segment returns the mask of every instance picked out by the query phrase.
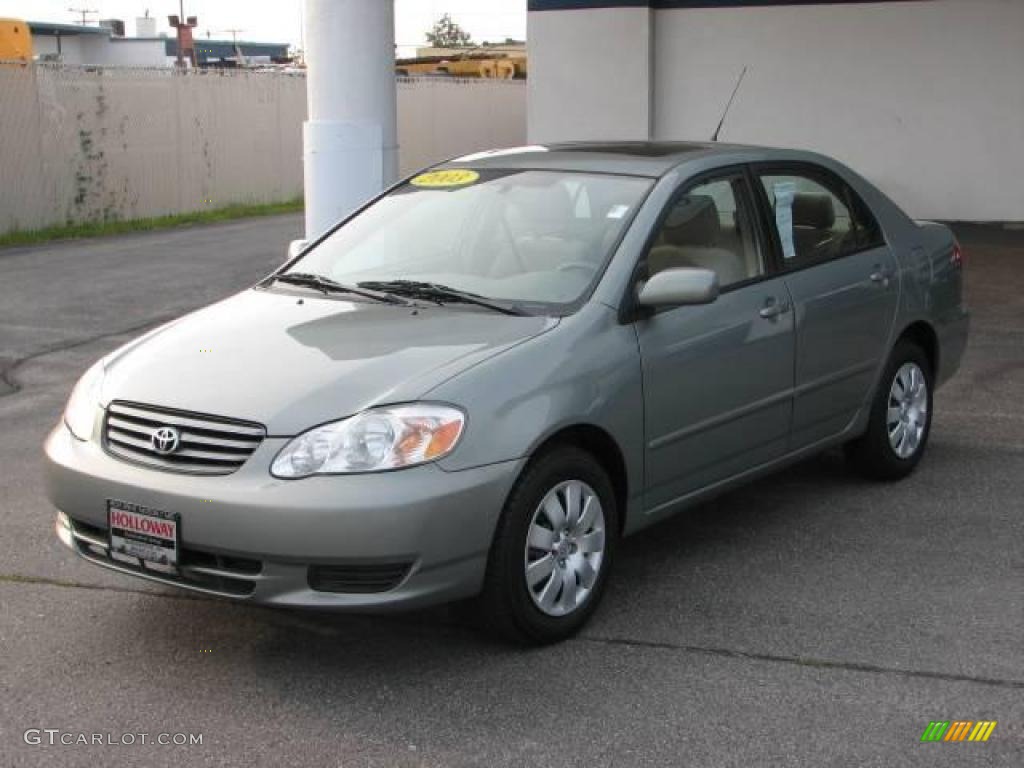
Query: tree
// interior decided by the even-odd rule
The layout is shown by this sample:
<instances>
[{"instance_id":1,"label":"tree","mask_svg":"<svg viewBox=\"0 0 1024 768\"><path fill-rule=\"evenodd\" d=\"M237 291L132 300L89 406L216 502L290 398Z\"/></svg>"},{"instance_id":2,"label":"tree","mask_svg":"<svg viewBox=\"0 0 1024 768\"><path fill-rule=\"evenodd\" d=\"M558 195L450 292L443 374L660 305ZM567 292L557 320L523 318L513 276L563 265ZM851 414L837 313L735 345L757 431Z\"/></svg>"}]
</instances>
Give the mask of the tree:
<instances>
[{"instance_id":1,"label":"tree","mask_svg":"<svg viewBox=\"0 0 1024 768\"><path fill-rule=\"evenodd\" d=\"M431 31L426 34L426 38L433 47L444 48L452 48L465 47L473 45L470 34L463 29L451 19L450 15L446 13L435 23Z\"/></svg>"}]
</instances>

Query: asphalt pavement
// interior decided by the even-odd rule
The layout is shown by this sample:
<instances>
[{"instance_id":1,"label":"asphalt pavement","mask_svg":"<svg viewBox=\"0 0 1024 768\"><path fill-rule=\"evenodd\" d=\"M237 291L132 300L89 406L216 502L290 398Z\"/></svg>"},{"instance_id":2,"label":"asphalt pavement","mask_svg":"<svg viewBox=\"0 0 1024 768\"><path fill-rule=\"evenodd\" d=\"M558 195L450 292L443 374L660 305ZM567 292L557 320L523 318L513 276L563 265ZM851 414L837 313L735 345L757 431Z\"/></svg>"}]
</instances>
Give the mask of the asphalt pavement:
<instances>
[{"instance_id":1,"label":"asphalt pavement","mask_svg":"<svg viewBox=\"0 0 1024 768\"><path fill-rule=\"evenodd\" d=\"M1022 766L1024 754L1024 233L964 227L973 330L963 369L938 395L929 453L911 479L884 486L860 480L834 451L718 499L626 541L603 605L581 637L538 651L508 648L478 636L461 610L439 609L405 616L372 618L288 612L210 600L113 574L76 559L52 535L53 513L41 490L41 445L75 380L95 359L159 322L243 289L279 263L302 224L296 215L0 252L0 766L740 766ZM989 742L921 744L920 736L931 720L997 720ZM201 745L141 743L140 734L202 734ZM131 744L59 744L82 735Z\"/></svg>"}]
</instances>

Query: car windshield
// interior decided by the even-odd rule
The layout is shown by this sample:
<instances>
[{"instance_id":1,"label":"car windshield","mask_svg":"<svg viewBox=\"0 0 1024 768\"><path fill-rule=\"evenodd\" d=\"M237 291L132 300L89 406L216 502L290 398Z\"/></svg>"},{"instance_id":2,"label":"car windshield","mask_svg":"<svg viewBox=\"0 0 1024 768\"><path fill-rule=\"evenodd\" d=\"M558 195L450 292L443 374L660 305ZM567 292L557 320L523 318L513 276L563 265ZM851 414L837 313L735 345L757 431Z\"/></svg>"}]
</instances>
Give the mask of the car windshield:
<instances>
[{"instance_id":1,"label":"car windshield","mask_svg":"<svg viewBox=\"0 0 1024 768\"><path fill-rule=\"evenodd\" d=\"M287 270L321 276L346 285L408 292L410 283L438 286L513 305L572 305L584 296L599 277L617 240L653 183L650 179L615 175L527 170L523 171L459 169L427 172L398 187L342 226Z\"/></svg>"}]
</instances>

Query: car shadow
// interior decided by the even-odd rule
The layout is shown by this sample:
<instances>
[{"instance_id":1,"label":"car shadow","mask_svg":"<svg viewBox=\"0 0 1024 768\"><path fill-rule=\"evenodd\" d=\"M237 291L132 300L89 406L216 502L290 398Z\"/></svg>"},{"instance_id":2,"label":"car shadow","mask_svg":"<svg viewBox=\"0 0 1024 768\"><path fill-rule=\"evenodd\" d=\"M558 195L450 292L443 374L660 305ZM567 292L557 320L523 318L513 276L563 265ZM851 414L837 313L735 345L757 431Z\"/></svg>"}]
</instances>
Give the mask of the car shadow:
<instances>
[{"instance_id":1,"label":"car shadow","mask_svg":"<svg viewBox=\"0 0 1024 768\"><path fill-rule=\"evenodd\" d=\"M786 539L790 530L806 525L806 517L821 514L816 505L793 504L795 498L827 498L864 483L847 468L839 452L827 453L699 505L621 541L615 575L602 608L613 613L621 601L637 608L637 586L661 579L677 580L679 569L697 568L726 553L730 560L743 555L743 549L751 540ZM268 607L246 606L219 600L179 600L177 610L202 610L216 625L218 612L240 612L259 638L251 649L267 660L296 656L314 660L334 671L345 668L350 653L357 651L366 662L383 653L392 667L419 659L429 646L475 648L475 652L498 657L523 650L492 640L478 629L472 601L400 614L344 614ZM167 624L159 599L150 611L153 628ZM132 632L147 631L135 624Z\"/></svg>"}]
</instances>

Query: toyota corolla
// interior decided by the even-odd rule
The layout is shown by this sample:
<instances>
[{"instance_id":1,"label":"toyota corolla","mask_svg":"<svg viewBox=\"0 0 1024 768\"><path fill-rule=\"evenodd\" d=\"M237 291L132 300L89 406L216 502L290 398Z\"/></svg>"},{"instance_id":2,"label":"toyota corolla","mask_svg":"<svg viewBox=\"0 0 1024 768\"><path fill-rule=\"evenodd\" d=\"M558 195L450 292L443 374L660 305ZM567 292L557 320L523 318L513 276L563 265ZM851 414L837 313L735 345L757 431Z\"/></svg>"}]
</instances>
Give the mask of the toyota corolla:
<instances>
[{"instance_id":1,"label":"toyota corolla","mask_svg":"<svg viewBox=\"0 0 1024 768\"><path fill-rule=\"evenodd\" d=\"M356 611L406 608L473 597L486 624L512 639L543 644L569 636L592 615L606 586L620 538L745 481L831 447L843 446L854 466L871 477L892 481L909 474L923 457L932 423L934 391L956 371L967 340L960 247L946 226L912 220L872 184L836 161L811 153L713 144L572 144L479 153L442 164L399 183L312 243L302 243L280 269L243 292L155 329L97 362L79 381L45 447L48 493L57 510L57 534L76 554L102 567L200 592L264 604Z\"/></svg>"}]
</instances>

